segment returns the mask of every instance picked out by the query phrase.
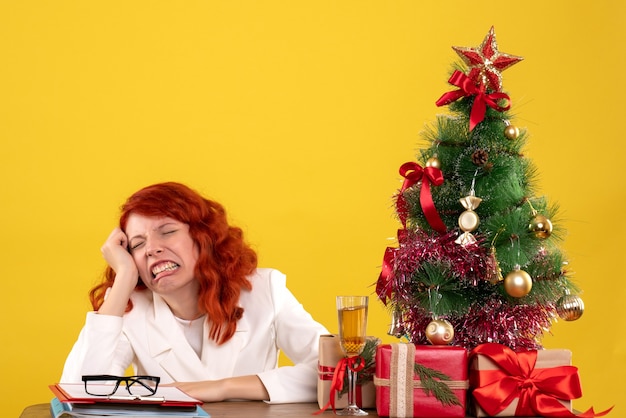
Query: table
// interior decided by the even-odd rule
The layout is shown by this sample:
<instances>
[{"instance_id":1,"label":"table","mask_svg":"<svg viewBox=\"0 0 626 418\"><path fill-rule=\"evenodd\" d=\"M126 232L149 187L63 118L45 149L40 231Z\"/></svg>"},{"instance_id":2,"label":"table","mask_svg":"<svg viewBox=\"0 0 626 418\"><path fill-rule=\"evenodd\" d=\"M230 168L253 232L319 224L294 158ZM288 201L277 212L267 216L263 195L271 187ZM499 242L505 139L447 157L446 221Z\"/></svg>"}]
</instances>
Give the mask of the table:
<instances>
[{"instance_id":1,"label":"table","mask_svg":"<svg viewBox=\"0 0 626 418\"><path fill-rule=\"evenodd\" d=\"M268 404L260 401L246 401L236 402L231 402L206 403L202 407L214 418L258 418L281 417L306 418L315 418L312 414L318 411L319 407L317 403L272 404ZM50 418L49 404L37 404L25 408L19 418ZM334 416L333 410L328 410L317 416ZM375 410L368 410L369 417L375 418L378 417Z\"/></svg>"},{"instance_id":2,"label":"table","mask_svg":"<svg viewBox=\"0 0 626 418\"><path fill-rule=\"evenodd\" d=\"M318 403L270 404L259 401L246 401L236 402L232 402L205 403L202 407L214 418L253 418L287 417L298 418L316 418L313 414L319 410ZM50 418L49 404L37 404L25 408L19 418ZM332 410L329 409L317 416L325 417L335 416ZM379 418L375 410L367 410L370 418Z\"/></svg>"}]
</instances>

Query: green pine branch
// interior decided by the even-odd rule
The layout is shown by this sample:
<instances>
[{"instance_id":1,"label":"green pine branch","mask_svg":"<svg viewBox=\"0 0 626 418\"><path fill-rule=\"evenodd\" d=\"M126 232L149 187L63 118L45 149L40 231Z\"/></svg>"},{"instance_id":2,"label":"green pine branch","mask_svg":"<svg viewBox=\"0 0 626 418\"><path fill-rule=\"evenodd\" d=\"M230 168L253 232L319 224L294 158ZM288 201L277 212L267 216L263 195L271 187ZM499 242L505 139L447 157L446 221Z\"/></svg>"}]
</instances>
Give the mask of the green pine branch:
<instances>
[{"instance_id":1,"label":"green pine branch","mask_svg":"<svg viewBox=\"0 0 626 418\"><path fill-rule=\"evenodd\" d=\"M456 405L459 406L462 404L445 382L450 381L450 377L443 373L419 364L420 363L415 363L414 368L415 373L419 376L424 392L428 397L432 393L443 405L448 406Z\"/></svg>"},{"instance_id":2,"label":"green pine branch","mask_svg":"<svg viewBox=\"0 0 626 418\"><path fill-rule=\"evenodd\" d=\"M412 293L414 300L411 302L416 304L436 316L444 316L453 313L466 312L469 308L469 300L463 294L459 286L459 278L454 275L450 266L446 263L437 260L432 262L424 262L412 277L413 288Z\"/></svg>"}]
</instances>

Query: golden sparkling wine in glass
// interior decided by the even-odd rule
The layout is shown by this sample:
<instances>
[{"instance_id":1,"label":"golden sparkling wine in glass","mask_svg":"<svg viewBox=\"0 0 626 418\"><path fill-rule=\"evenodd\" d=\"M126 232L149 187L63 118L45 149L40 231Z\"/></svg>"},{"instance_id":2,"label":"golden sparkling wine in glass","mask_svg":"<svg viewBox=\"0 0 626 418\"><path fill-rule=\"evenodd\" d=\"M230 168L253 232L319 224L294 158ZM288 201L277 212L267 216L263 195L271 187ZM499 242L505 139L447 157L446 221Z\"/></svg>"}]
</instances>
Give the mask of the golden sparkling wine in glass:
<instances>
[{"instance_id":1,"label":"golden sparkling wine in glass","mask_svg":"<svg viewBox=\"0 0 626 418\"><path fill-rule=\"evenodd\" d=\"M337 307L340 345L345 355L350 358L353 358L360 355L364 348L366 341L366 335L368 304L368 296L337 296L336 301ZM358 407L356 401L356 390L357 372L349 365L347 366L348 386L348 404L344 409L335 412L339 416L364 416L369 414Z\"/></svg>"},{"instance_id":2,"label":"golden sparkling wine in glass","mask_svg":"<svg viewBox=\"0 0 626 418\"><path fill-rule=\"evenodd\" d=\"M357 356L361 353L365 345L367 305L352 307L346 307L339 310L340 343L343 351L349 357Z\"/></svg>"}]
</instances>

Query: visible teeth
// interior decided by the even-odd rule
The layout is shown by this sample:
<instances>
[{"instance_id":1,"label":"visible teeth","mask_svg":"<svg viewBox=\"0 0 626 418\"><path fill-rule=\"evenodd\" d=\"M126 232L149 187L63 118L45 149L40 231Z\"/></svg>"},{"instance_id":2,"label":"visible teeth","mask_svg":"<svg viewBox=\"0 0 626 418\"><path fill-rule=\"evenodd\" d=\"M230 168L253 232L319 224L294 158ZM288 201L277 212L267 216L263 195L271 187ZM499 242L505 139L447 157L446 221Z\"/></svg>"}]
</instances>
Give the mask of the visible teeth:
<instances>
[{"instance_id":1,"label":"visible teeth","mask_svg":"<svg viewBox=\"0 0 626 418\"><path fill-rule=\"evenodd\" d=\"M152 269L152 274L155 276L164 271L171 271L176 269L180 266L178 264L171 262L166 262L160 264L156 266Z\"/></svg>"}]
</instances>

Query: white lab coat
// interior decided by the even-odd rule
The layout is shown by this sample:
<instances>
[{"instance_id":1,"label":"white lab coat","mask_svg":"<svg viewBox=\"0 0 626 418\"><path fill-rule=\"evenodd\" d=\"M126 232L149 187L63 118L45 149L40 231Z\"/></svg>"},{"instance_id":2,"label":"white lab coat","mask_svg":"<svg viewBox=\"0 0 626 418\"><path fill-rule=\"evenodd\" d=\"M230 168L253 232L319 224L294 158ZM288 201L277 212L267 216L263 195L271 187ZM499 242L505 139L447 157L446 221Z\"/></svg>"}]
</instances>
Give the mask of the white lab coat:
<instances>
[{"instance_id":1,"label":"white lab coat","mask_svg":"<svg viewBox=\"0 0 626 418\"><path fill-rule=\"evenodd\" d=\"M122 375L132 363L135 374L160 376L162 383L209 380L246 375L258 375L268 391L271 403L310 402L316 400L318 349L319 335L329 333L321 324L315 322L286 287L286 277L275 269L258 269L250 278L253 288L240 294L240 304L244 309L243 317L239 320L234 336L221 346L208 339L208 325L205 320L202 352L200 358L187 341L179 324L162 298L148 290L133 292L133 309L122 317L105 315L89 312L84 326L66 361L61 380L62 383L81 382L81 376L87 374L105 374ZM295 365L277 368L279 349L283 351Z\"/></svg>"}]
</instances>

